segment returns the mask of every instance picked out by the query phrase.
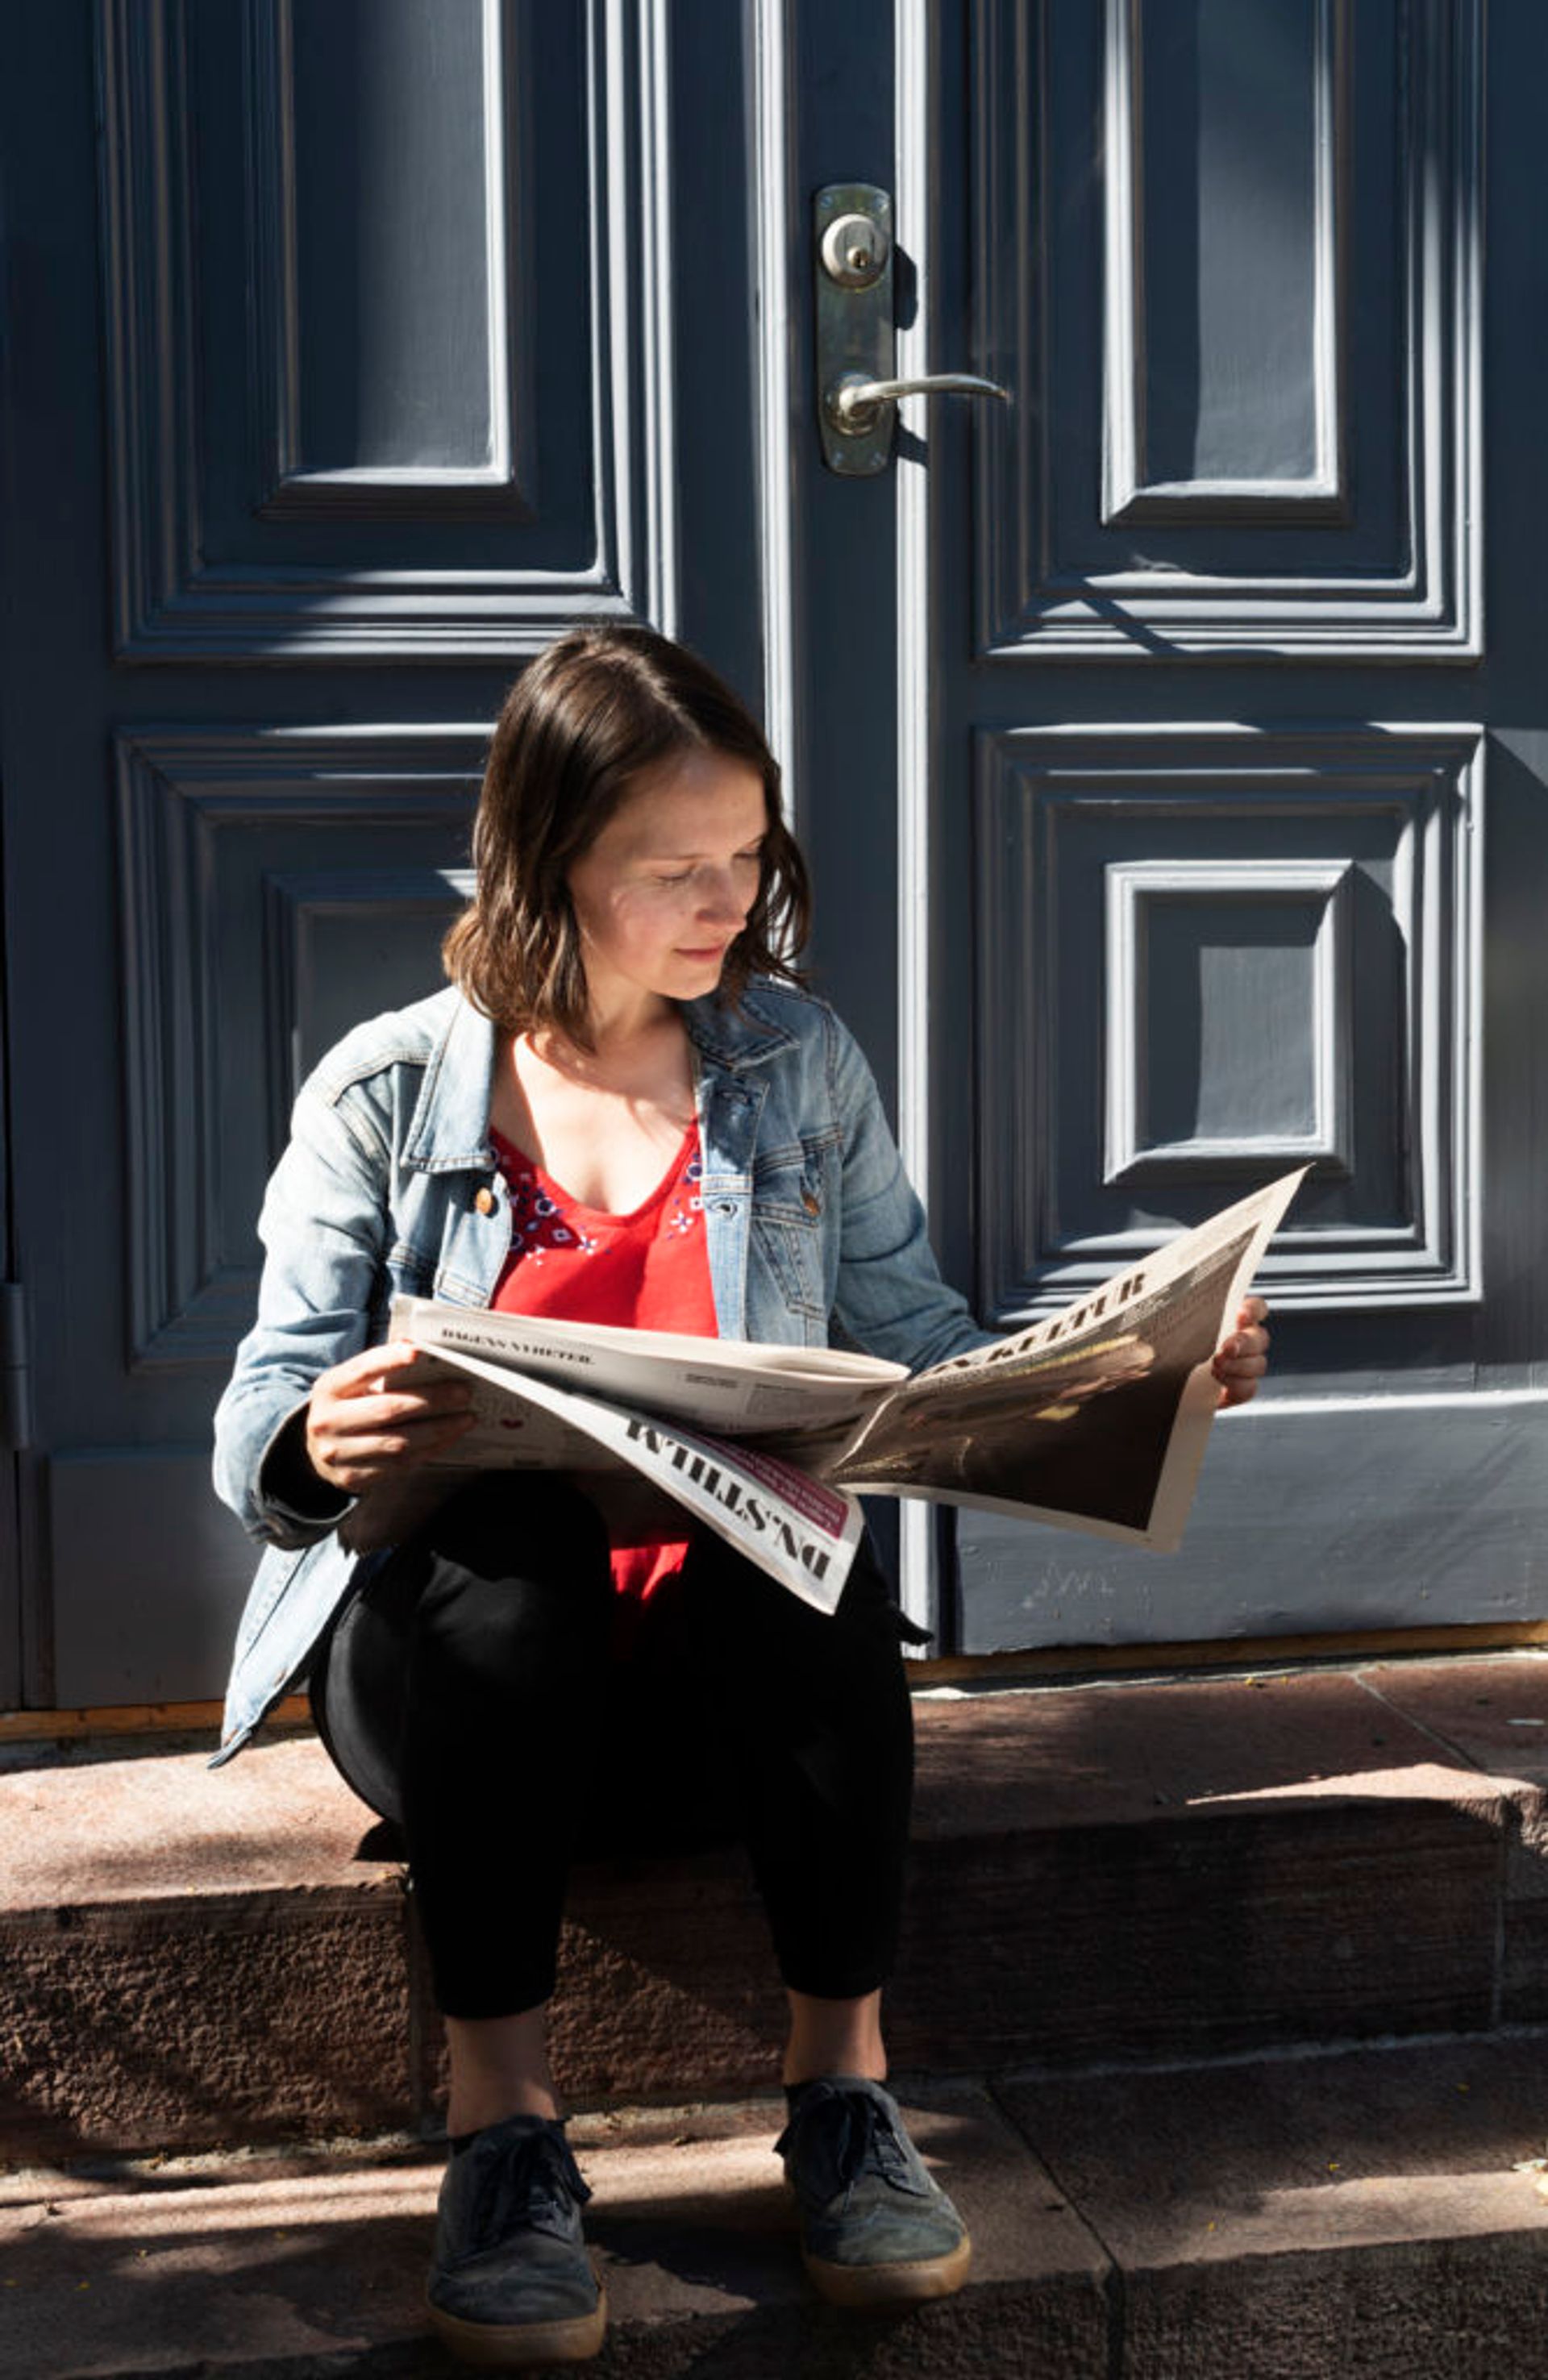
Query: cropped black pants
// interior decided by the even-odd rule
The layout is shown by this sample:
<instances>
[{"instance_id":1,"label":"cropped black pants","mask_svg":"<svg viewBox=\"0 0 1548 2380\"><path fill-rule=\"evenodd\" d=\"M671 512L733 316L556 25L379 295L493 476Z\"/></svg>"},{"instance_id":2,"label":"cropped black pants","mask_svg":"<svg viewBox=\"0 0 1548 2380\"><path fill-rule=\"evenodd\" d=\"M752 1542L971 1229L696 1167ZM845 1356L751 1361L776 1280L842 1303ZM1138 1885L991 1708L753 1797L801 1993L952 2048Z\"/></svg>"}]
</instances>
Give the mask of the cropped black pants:
<instances>
[{"instance_id":1,"label":"cropped black pants","mask_svg":"<svg viewBox=\"0 0 1548 2380\"><path fill-rule=\"evenodd\" d=\"M372 1769L389 1787L369 1796L400 1815L439 2007L454 2018L489 2018L533 2009L551 1997L567 1877L577 1852L649 1853L743 1840L769 1919L780 1975L795 1990L839 1999L860 1996L884 1983L896 1955L912 1780L911 1719L896 1614L867 1544L861 1546L835 1614L808 1607L706 1530L697 1534L682 1574L660 1587L643 1612L621 1608L612 1585L605 1532L594 1505L565 1477L484 1474L453 1497L419 1535L376 1565L318 1659L311 1693L325 1742L352 1783Z\"/></svg>"}]
</instances>

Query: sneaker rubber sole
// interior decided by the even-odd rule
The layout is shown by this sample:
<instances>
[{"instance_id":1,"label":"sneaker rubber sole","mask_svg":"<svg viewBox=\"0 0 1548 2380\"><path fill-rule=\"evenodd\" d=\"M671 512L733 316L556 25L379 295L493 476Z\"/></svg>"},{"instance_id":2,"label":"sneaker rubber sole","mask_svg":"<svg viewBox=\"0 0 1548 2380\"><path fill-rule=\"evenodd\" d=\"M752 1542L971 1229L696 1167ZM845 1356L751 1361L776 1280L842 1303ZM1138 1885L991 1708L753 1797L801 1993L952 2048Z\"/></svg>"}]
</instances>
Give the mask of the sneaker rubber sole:
<instances>
[{"instance_id":1,"label":"sneaker rubber sole","mask_svg":"<svg viewBox=\"0 0 1548 2380\"><path fill-rule=\"evenodd\" d=\"M842 2265L803 2252L803 2262L814 2288L826 2301L853 2309L897 2307L924 2302L954 2294L966 2283L972 2259L971 2240L965 2236L957 2247L944 2255L912 2262L873 2265Z\"/></svg>"},{"instance_id":2,"label":"sneaker rubber sole","mask_svg":"<svg viewBox=\"0 0 1548 2380\"><path fill-rule=\"evenodd\" d=\"M599 2292L597 2308L588 2315L511 2325L475 2323L452 2315L426 2301L430 2320L452 2353L466 2363L488 2369L515 2370L582 2362L595 2357L603 2344L607 2314L605 2291Z\"/></svg>"}]
</instances>

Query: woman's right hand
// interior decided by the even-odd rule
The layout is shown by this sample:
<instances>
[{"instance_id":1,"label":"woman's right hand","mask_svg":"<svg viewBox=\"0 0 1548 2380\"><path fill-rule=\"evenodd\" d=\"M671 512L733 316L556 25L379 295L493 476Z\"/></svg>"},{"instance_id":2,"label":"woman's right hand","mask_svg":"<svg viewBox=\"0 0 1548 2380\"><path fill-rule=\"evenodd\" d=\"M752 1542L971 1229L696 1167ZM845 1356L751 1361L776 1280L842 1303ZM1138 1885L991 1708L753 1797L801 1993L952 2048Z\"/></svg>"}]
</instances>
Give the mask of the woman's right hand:
<instances>
[{"instance_id":1,"label":"woman's right hand","mask_svg":"<svg viewBox=\"0 0 1548 2380\"><path fill-rule=\"evenodd\" d=\"M416 1379L416 1374L431 1370L433 1360L410 1344L396 1342L368 1349L320 1376L309 1399L305 1435L308 1458L319 1477L352 1495L435 1457L461 1438L473 1423L469 1387L459 1378Z\"/></svg>"}]
</instances>

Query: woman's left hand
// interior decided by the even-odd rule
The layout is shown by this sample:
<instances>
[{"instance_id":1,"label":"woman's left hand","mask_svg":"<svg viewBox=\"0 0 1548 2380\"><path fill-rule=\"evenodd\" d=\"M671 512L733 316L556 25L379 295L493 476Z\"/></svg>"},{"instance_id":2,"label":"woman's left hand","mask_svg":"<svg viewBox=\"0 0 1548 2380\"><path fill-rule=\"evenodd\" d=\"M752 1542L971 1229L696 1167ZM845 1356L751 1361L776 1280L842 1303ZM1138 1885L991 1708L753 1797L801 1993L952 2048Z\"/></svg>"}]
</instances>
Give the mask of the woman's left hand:
<instances>
[{"instance_id":1,"label":"woman's left hand","mask_svg":"<svg viewBox=\"0 0 1548 2380\"><path fill-rule=\"evenodd\" d=\"M1268 1310L1265 1301L1256 1296L1248 1298L1239 1309L1233 1332L1223 1342L1213 1360L1213 1376L1220 1385L1219 1407L1240 1405L1251 1400L1267 1368L1269 1333L1265 1326Z\"/></svg>"}]
</instances>

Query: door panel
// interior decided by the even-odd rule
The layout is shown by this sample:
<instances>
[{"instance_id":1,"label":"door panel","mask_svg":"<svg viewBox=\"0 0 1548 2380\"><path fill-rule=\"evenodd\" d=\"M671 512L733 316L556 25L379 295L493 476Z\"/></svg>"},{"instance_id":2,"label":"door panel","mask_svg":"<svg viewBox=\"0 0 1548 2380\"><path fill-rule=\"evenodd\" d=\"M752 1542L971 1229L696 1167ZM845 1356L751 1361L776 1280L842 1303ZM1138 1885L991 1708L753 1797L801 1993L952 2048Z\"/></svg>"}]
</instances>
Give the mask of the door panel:
<instances>
[{"instance_id":1,"label":"door panel","mask_svg":"<svg viewBox=\"0 0 1548 2380\"><path fill-rule=\"evenodd\" d=\"M177 0L102 0L105 214L118 650L140 659L458 659L536 650L579 610L621 617L670 611L661 474L671 416L668 213L659 201L665 120L655 81L661 1L619 13L591 0L556 10L535 0L450 0L430 11L408 0L251 0L216 10Z\"/></svg>"},{"instance_id":2,"label":"door panel","mask_svg":"<svg viewBox=\"0 0 1548 2380\"><path fill-rule=\"evenodd\" d=\"M1481 15L1467 0L1115 0L1073 8L1057 0L980 0L967 26L977 67L969 140L981 195L954 191L952 238L972 226L976 350L1019 395L1014 432L979 441L976 632L980 650L1004 660L1472 658L1481 650L1478 400L1482 55Z\"/></svg>"},{"instance_id":3,"label":"door panel","mask_svg":"<svg viewBox=\"0 0 1548 2380\"><path fill-rule=\"evenodd\" d=\"M197 1442L182 1447L72 1449L50 1458L43 1472L50 1583L47 1613L53 1638L51 1706L67 1709L211 1699L220 1693L230 1657L233 1623L253 1571L253 1549L210 1492L208 1449Z\"/></svg>"},{"instance_id":4,"label":"door panel","mask_svg":"<svg viewBox=\"0 0 1548 2380\"><path fill-rule=\"evenodd\" d=\"M1409 1388L1380 1397L1355 1390L1312 1395L1298 1390L1259 1401L1215 1428L1182 1552L1165 1557L1133 1554L1097 1539L964 1512L948 1596L958 1649L980 1655L1022 1645L1107 1646L1310 1636L1449 1625L1518 1626L1544 1616L1542 1495L1544 1447L1539 1403L1528 1395L1436 1395Z\"/></svg>"},{"instance_id":5,"label":"door panel","mask_svg":"<svg viewBox=\"0 0 1548 2380\"><path fill-rule=\"evenodd\" d=\"M286 1136L288 1111L306 1067L362 1012L420 995L433 977L434 949L462 900L469 813L476 798L483 739L476 728L140 732L119 739L128 1194L130 1363L140 1375L199 1361L228 1366L256 1305L255 1198Z\"/></svg>"},{"instance_id":6,"label":"door panel","mask_svg":"<svg viewBox=\"0 0 1548 2380\"><path fill-rule=\"evenodd\" d=\"M1475 1305L1479 1294L1480 882L1475 862L1483 807L1481 732L1372 723L1344 731L1151 724L983 733L977 790L979 1304L1006 1330L1054 1308L1154 1244L1156 1224L1196 1224L1253 1184L1309 1162L1314 1170L1261 1276L1277 1308ZM1011 1123L1002 1087L1019 1099Z\"/></svg>"}]
</instances>

